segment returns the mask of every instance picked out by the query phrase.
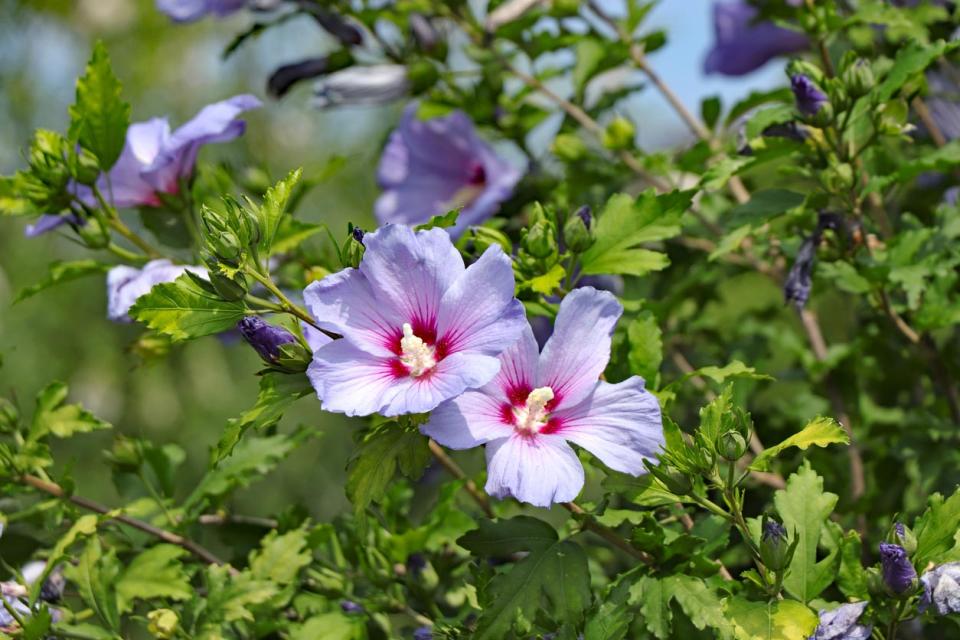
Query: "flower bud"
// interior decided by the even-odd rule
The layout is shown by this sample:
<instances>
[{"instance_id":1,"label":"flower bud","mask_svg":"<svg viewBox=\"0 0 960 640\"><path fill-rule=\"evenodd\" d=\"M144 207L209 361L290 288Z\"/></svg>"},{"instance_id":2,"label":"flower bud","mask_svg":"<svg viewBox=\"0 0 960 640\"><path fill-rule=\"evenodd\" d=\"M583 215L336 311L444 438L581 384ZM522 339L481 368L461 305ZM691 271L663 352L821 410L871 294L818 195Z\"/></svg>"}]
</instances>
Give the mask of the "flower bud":
<instances>
[{"instance_id":1,"label":"flower bud","mask_svg":"<svg viewBox=\"0 0 960 640\"><path fill-rule=\"evenodd\" d=\"M796 539L792 545L788 541L788 534L782 523L764 515L761 526L761 536L759 548L761 559L767 568L779 572L789 566L797 543Z\"/></svg>"},{"instance_id":2,"label":"flower bud","mask_svg":"<svg viewBox=\"0 0 960 640\"><path fill-rule=\"evenodd\" d=\"M875 85L875 77L869 63L861 59L852 64L843 74L842 79L850 96L856 98L866 95Z\"/></svg>"},{"instance_id":3,"label":"flower bud","mask_svg":"<svg viewBox=\"0 0 960 640\"><path fill-rule=\"evenodd\" d=\"M617 117L609 123L603 133L602 140L604 147L613 150L623 150L633 148L635 140L635 127L631 121L623 117Z\"/></svg>"},{"instance_id":4,"label":"flower bud","mask_svg":"<svg viewBox=\"0 0 960 640\"><path fill-rule=\"evenodd\" d=\"M431 627L426 626L422 626L414 630L413 636L413 640L432 640L434 637Z\"/></svg>"},{"instance_id":5,"label":"flower bud","mask_svg":"<svg viewBox=\"0 0 960 640\"><path fill-rule=\"evenodd\" d=\"M238 301L244 298L247 293L247 284L245 279L241 274L233 278L217 273L211 268L209 274L210 281L218 293L224 300L231 301Z\"/></svg>"},{"instance_id":6,"label":"flower bud","mask_svg":"<svg viewBox=\"0 0 960 640\"><path fill-rule=\"evenodd\" d=\"M522 240L523 247L531 256L542 259L553 255L557 249L557 244L554 230L551 224L545 220L540 220L533 225L528 231Z\"/></svg>"},{"instance_id":7,"label":"flower bud","mask_svg":"<svg viewBox=\"0 0 960 640\"><path fill-rule=\"evenodd\" d=\"M808 61L800 59L794 59L787 66L786 73L791 77L798 75L804 75L817 85L821 85L826 79L820 68Z\"/></svg>"},{"instance_id":8,"label":"flower bud","mask_svg":"<svg viewBox=\"0 0 960 640\"><path fill-rule=\"evenodd\" d=\"M744 437L740 433L731 430L723 433L718 436L716 444L716 448L719 455L729 462L734 462L738 460L743 456L747 449L747 443Z\"/></svg>"},{"instance_id":9,"label":"flower bud","mask_svg":"<svg viewBox=\"0 0 960 640\"><path fill-rule=\"evenodd\" d=\"M561 133L556 137L551 146L552 152L560 159L570 162L575 162L585 157L588 152L587 146L577 134Z\"/></svg>"},{"instance_id":10,"label":"flower bud","mask_svg":"<svg viewBox=\"0 0 960 640\"><path fill-rule=\"evenodd\" d=\"M584 207L580 209L586 211L585 215L579 215L580 211L577 212L568 219L564 225L563 234L565 244L567 248L575 253L582 253L589 249L593 244L595 239L591 229L591 218L589 214L589 207Z\"/></svg>"},{"instance_id":11,"label":"flower bud","mask_svg":"<svg viewBox=\"0 0 960 640\"><path fill-rule=\"evenodd\" d=\"M179 627L179 619L177 613L170 609L157 609L149 612L147 616L148 622L148 631L153 637L162 640L167 640L175 637Z\"/></svg>"},{"instance_id":12,"label":"flower bud","mask_svg":"<svg viewBox=\"0 0 960 640\"><path fill-rule=\"evenodd\" d=\"M650 474L664 485L669 491L675 495L680 496L688 495L692 490L692 483L688 475L672 467L664 465L655 466L644 462Z\"/></svg>"},{"instance_id":13,"label":"flower bud","mask_svg":"<svg viewBox=\"0 0 960 640\"><path fill-rule=\"evenodd\" d=\"M888 541L896 544L902 547L908 555L912 555L917 550L917 540L915 535L910 529L900 522L894 524L888 537Z\"/></svg>"},{"instance_id":14,"label":"flower bud","mask_svg":"<svg viewBox=\"0 0 960 640\"><path fill-rule=\"evenodd\" d=\"M866 576L866 581L867 589L870 595L875 598L887 598L889 595L881 573L876 567L871 567L865 570Z\"/></svg>"},{"instance_id":15,"label":"flower bud","mask_svg":"<svg viewBox=\"0 0 960 640\"><path fill-rule=\"evenodd\" d=\"M98 160L91 152L83 148L78 148L76 152L70 155L68 166L70 174L77 183L90 186L96 182L100 175L100 169Z\"/></svg>"},{"instance_id":16,"label":"flower bud","mask_svg":"<svg viewBox=\"0 0 960 640\"><path fill-rule=\"evenodd\" d=\"M807 76L800 74L796 74L791 77L791 89L794 95L797 107L801 114L810 117L815 116L824 105L828 104L829 100L826 94Z\"/></svg>"},{"instance_id":17,"label":"flower bud","mask_svg":"<svg viewBox=\"0 0 960 640\"><path fill-rule=\"evenodd\" d=\"M111 236L109 229L102 221L95 217L91 217L86 222L86 224L74 225L77 232L86 246L92 249L101 249L106 247L110 244Z\"/></svg>"},{"instance_id":18,"label":"flower bud","mask_svg":"<svg viewBox=\"0 0 960 640\"><path fill-rule=\"evenodd\" d=\"M421 60L423 61L414 62L409 65L407 75L409 79L411 87L411 92L415 95L422 94L434 86L439 78L439 73L435 65L429 61Z\"/></svg>"},{"instance_id":19,"label":"flower bud","mask_svg":"<svg viewBox=\"0 0 960 640\"><path fill-rule=\"evenodd\" d=\"M276 364L282 356L281 345L298 342L296 337L285 329L268 324L256 316L246 316L238 322L237 327L243 337L257 352L264 361L270 364Z\"/></svg>"},{"instance_id":20,"label":"flower bud","mask_svg":"<svg viewBox=\"0 0 960 640\"><path fill-rule=\"evenodd\" d=\"M904 548L896 544L883 542L879 545L881 560L881 568L884 583L890 593L899 596L908 595L917 586L917 574Z\"/></svg>"},{"instance_id":21,"label":"flower bud","mask_svg":"<svg viewBox=\"0 0 960 640\"><path fill-rule=\"evenodd\" d=\"M363 232L360 228L355 228L350 236L345 243L341 251L342 261L343 266L357 268L360 264L365 251L365 248L362 242Z\"/></svg>"}]
</instances>

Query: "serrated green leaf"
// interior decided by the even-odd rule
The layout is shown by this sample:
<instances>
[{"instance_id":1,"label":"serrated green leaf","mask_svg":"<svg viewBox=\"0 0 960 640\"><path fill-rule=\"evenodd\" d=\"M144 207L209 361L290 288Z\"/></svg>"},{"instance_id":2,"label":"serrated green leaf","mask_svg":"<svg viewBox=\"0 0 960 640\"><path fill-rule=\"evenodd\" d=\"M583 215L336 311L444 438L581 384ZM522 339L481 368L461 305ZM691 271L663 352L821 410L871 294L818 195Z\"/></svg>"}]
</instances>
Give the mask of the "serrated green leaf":
<instances>
[{"instance_id":1,"label":"serrated green leaf","mask_svg":"<svg viewBox=\"0 0 960 640\"><path fill-rule=\"evenodd\" d=\"M758 111L750 118L745 127L745 135L747 140L751 140L761 135L766 128L775 124L779 124L791 121L795 119L796 115L793 105L778 105L776 106Z\"/></svg>"},{"instance_id":2,"label":"serrated green leaf","mask_svg":"<svg viewBox=\"0 0 960 640\"><path fill-rule=\"evenodd\" d=\"M784 587L789 593L803 602L807 602L816 597L834 580L839 562L837 549L817 563L817 548L824 523L829 517L838 499L837 495L823 491L823 480L806 462L799 470L788 478L786 489L777 491L774 497L774 503L787 531L790 542L797 538L797 546L783 583Z\"/></svg>"},{"instance_id":3,"label":"serrated green leaf","mask_svg":"<svg viewBox=\"0 0 960 640\"><path fill-rule=\"evenodd\" d=\"M847 531L842 538L840 556L840 565L837 577L837 585L843 594L849 598L862 599L869 599L869 594L867 584L867 575L862 565L861 556L862 552L860 536L856 531Z\"/></svg>"},{"instance_id":4,"label":"serrated green leaf","mask_svg":"<svg viewBox=\"0 0 960 640\"><path fill-rule=\"evenodd\" d=\"M652 576L645 576L631 588L630 596L630 603L635 606L639 602L643 624L653 636L662 640L669 637L672 624L672 613L670 605L672 595L664 581Z\"/></svg>"},{"instance_id":5,"label":"serrated green leaf","mask_svg":"<svg viewBox=\"0 0 960 640\"><path fill-rule=\"evenodd\" d=\"M432 216L427 222L415 227L415 231L426 230L433 228L447 228L455 226L461 209L459 208L448 211L445 214Z\"/></svg>"},{"instance_id":6,"label":"serrated green leaf","mask_svg":"<svg viewBox=\"0 0 960 640\"><path fill-rule=\"evenodd\" d=\"M914 564L919 567L923 567L932 562L936 562L950 552L956 546L954 537L960 526L960 489L953 494L946 501L940 493L932 494L928 500L928 507L916 521L913 531L917 539L917 549L912 559Z\"/></svg>"},{"instance_id":7,"label":"serrated green leaf","mask_svg":"<svg viewBox=\"0 0 960 640\"><path fill-rule=\"evenodd\" d=\"M935 60L949 50L956 49L957 43L948 44L941 40L928 45L912 42L899 50L892 66L882 81L874 90L871 97L878 103L885 102L894 96L912 76L924 70Z\"/></svg>"},{"instance_id":8,"label":"serrated green leaf","mask_svg":"<svg viewBox=\"0 0 960 640\"><path fill-rule=\"evenodd\" d=\"M365 439L359 450L349 464L346 491L348 497L353 504L356 515L362 514L369 504L380 499L393 478L398 468L403 475L412 479L418 478L425 468L431 457L428 447L428 439L416 431L404 429L396 422L389 422L380 426Z\"/></svg>"},{"instance_id":9,"label":"serrated green leaf","mask_svg":"<svg viewBox=\"0 0 960 640\"><path fill-rule=\"evenodd\" d=\"M726 224L729 228L739 228L745 225L755 228L782 214L803 204L806 198L806 195L785 189L774 188L754 192L748 202L734 207L728 212Z\"/></svg>"},{"instance_id":10,"label":"serrated green leaf","mask_svg":"<svg viewBox=\"0 0 960 640\"><path fill-rule=\"evenodd\" d=\"M723 613L723 600L713 591L708 588L702 579L685 575L674 575L664 581L669 583L668 590L697 629L702 630L709 628L714 629L719 635L728 635L731 630L730 626Z\"/></svg>"},{"instance_id":11,"label":"serrated green leaf","mask_svg":"<svg viewBox=\"0 0 960 640\"><path fill-rule=\"evenodd\" d=\"M24 619L24 624L17 637L20 640L44 640L48 637L48 633L52 623L52 615L48 607L42 605L38 610L32 613Z\"/></svg>"},{"instance_id":12,"label":"serrated green leaf","mask_svg":"<svg viewBox=\"0 0 960 640\"><path fill-rule=\"evenodd\" d=\"M575 62L572 72L572 79L575 91L581 96L584 87L600 66L606 54L608 43L592 37L585 37L578 40L575 49Z\"/></svg>"},{"instance_id":13,"label":"serrated green leaf","mask_svg":"<svg viewBox=\"0 0 960 640\"><path fill-rule=\"evenodd\" d=\"M539 276L535 277L524 283L528 287L535 292L547 296L552 295L562 282L567 272L562 265L556 264L550 268L548 272Z\"/></svg>"},{"instance_id":14,"label":"serrated green leaf","mask_svg":"<svg viewBox=\"0 0 960 640\"><path fill-rule=\"evenodd\" d=\"M292 171L282 180L267 190L262 204L257 210L260 233L260 239L258 246L261 257L266 257L272 254L273 243L292 194L302 175L302 169L298 169Z\"/></svg>"},{"instance_id":15,"label":"serrated green leaf","mask_svg":"<svg viewBox=\"0 0 960 640\"><path fill-rule=\"evenodd\" d=\"M53 570L64 558L68 549L78 540L91 536L96 532L98 524L98 516L91 514L86 514L78 518L69 529L57 542L48 555L47 562L44 570L37 580L30 587L30 603L36 602L43 584Z\"/></svg>"},{"instance_id":16,"label":"serrated green leaf","mask_svg":"<svg viewBox=\"0 0 960 640\"><path fill-rule=\"evenodd\" d=\"M608 590L604 598L598 607L588 619L584 629L584 640L621 640L625 638L636 615L636 610L628 605L631 589L637 577L631 571L621 576L617 580Z\"/></svg>"},{"instance_id":17,"label":"serrated green leaf","mask_svg":"<svg viewBox=\"0 0 960 640\"><path fill-rule=\"evenodd\" d=\"M817 417L808 423L801 431L794 434L778 444L766 449L757 456L748 469L762 471L769 469L770 462L782 451L793 446L805 451L810 446L826 447L832 444L849 444L849 437L841 425L831 418L825 417Z\"/></svg>"},{"instance_id":18,"label":"serrated green leaf","mask_svg":"<svg viewBox=\"0 0 960 640\"><path fill-rule=\"evenodd\" d=\"M95 536L89 539L76 566L68 565L64 570L65 577L77 586L77 590L83 600L94 612L99 620L109 628L115 631L119 631L120 617L114 583L119 571L119 565L113 551L103 555L99 539Z\"/></svg>"},{"instance_id":19,"label":"serrated green leaf","mask_svg":"<svg viewBox=\"0 0 960 640\"><path fill-rule=\"evenodd\" d=\"M754 602L738 596L727 599L724 613L729 619L734 631L734 637L738 640L805 640L811 636L818 623L818 616L804 604L791 600L783 600L772 602Z\"/></svg>"},{"instance_id":20,"label":"serrated green leaf","mask_svg":"<svg viewBox=\"0 0 960 640\"><path fill-rule=\"evenodd\" d=\"M111 268L111 265L105 264L89 259L74 261L55 261L49 265L46 277L38 283L22 289L14 299L13 304L18 303L56 285L78 279L85 276L104 273Z\"/></svg>"},{"instance_id":21,"label":"serrated green leaf","mask_svg":"<svg viewBox=\"0 0 960 640\"><path fill-rule=\"evenodd\" d=\"M232 328L245 315L243 302L223 300L210 283L187 271L173 282L156 284L150 292L138 298L129 311L131 317L145 324L150 328L170 336L173 340L185 340L218 333Z\"/></svg>"},{"instance_id":22,"label":"serrated green leaf","mask_svg":"<svg viewBox=\"0 0 960 640\"><path fill-rule=\"evenodd\" d=\"M83 76L77 81L75 102L70 108L70 137L97 156L102 171L107 171L115 164L124 146L127 129L130 123L130 105L121 98L121 83L113 72L106 47L102 41L97 41Z\"/></svg>"},{"instance_id":23,"label":"serrated green leaf","mask_svg":"<svg viewBox=\"0 0 960 640\"><path fill-rule=\"evenodd\" d=\"M341 612L336 611L320 614L312 617L302 624L290 629L289 640L363 640L367 638L366 626L363 617L357 616L350 616Z\"/></svg>"},{"instance_id":24,"label":"serrated green leaf","mask_svg":"<svg viewBox=\"0 0 960 640\"><path fill-rule=\"evenodd\" d=\"M234 622L242 620L253 621L254 617L251 609L254 605L263 604L278 594L278 587L269 581L255 579L248 571L234 576L230 575L228 567L220 565L212 565L207 568L207 585L208 589L205 616L209 622Z\"/></svg>"},{"instance_id":25,"label":"serrated green leaf","mask_svg":"<svg viewBox=\"0 0 960 640\"><path fill-rule=\"evenodd\" d=\"M157 598L167 598L173 600L187 600L194 596L189 579L179 559L187 553L180 547L169 544L158 544L148 549L134 558L116 581L115 585L118 601L118 607L121 612L126 612L132 609L133 601L137 599L146 600Z\"/></svg>"},{"instance_id":26,"label":"serrated green leaf","mask_svg":"<svg viewBox=\"0 0 960 640\"><path fill-rule=\"evenodd\" d=\"M53 382L43 389L37 396L36 407L28 437L28 442L37 442L48 435L52 435L59 438L67 438L78 433L87 433L95 430L112 428L110 424L97 418L87 411L79 404L67 405L63 404L68 394L68 387L62 382Z\"/></svg>"},{"instance_id":27,"label":"serrated green leaf","mask_svg":"<svg viewBox=\"0 0 960 640\"><path fill-rule=\"evenodd\" d=\"M597 218L595 229L595 242L581 257L583 272L587 274L623 274L639 276L649 272L665 268L670 263L665 254L639 247L644 243L667 239L680 233L679 218L689 206L692 199L693 192L675 192L657 196L653 190L647 190L635 200L627 194L616 194L608 200L602 212Z\"/></svg>"},{"instance_id":28,"label":"serrated green leaf","mask_svg":"<svg viewBox=\"0 0 960 640\"><path fill-rule=\"evenodd\" d=\"M277 254L282 254L291 252L301 245L307 239L325 230L326 226L307 223L288 216L283 218L274 239L272 246L272 253Z\"/></svg>"},{"instance_id":29,"label":"serrated green leaf","mask_svg":"<svg viewBox=\"0 0 960 640\"><path fill-rule=\"evenodd\" d=\"M283 586L294 583L301 569L309 565L312 559L312 553L307 547L307 528L303 526L280 535L277 531L271 531L261 542L261 548L250 555L249 571L255 579L265 580Z\"/></svg>"},{"instance_id":30,"label":"serrated green leaf","mask_svg":"<svg viewBox=\"0 0 960 640\"><path fill-rule=\"evenodd\" d=\"M661 483L650 474L636 476L610 471L603 481L603 487L608 491L619 494L637 506L651 507L684 502L683 498L672 493Z\"/></svg>"},{"instance_id":31,"label":"serrated green leaf","mask_svg":"<svg viewBox=\"0 0 960 640\"><path fill-rule=\"evenodd\" d=\"M478 555L506 555L520 551L528 551L528 555L509 570L493 578L483 593L485 603L478 622L475 640L497 640L507 637L516 619L532 620L541 612L560 622L578 623L591 600L589 572L586 555L580 546L569 540L560 541L552 526L524 515L506 520L480 522L480 528L461 537L457 543ZM544 598L549 606L541 606Z\"/></svg>"},{"instance_id":32,"label":"serrated green leaf","mask_svg":"<svg viewBox=\"0 0 960 640\"><path fill-rule=\"evenodd\" d=\"M641 376L652 383L656 381L663 356L662 334L656 317L651 311L644 311L633 318L627 328L627 334L629 345L628 360L631 372Z\"/></svg>"}]
</instances>

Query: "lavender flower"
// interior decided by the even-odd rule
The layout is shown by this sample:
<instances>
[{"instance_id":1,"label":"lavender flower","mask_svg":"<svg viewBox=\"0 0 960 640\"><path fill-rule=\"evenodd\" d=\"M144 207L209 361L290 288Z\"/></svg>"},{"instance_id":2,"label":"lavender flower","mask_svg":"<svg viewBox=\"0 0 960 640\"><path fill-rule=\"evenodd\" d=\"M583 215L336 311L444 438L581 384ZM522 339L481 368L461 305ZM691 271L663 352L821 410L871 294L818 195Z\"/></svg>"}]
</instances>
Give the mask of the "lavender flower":
<instances>
[{"instance_id":1,"label":"lavender flower","mask_svg":"<svg viewBox=\"0 0 960 640\"><path fill-rule=\"evenodd\" d=\"M188 270L205 278L208 273L204 267L176 265L165 259L159 259L149 262L141 269L123 265L112 268L107 274L108 306L108 318L117 322L131 322L128 312L138 298L147 293L157 284L174 281Z\"/></svg>"},{"instance_id":2,"label":"lavender flower","mask_svg":"<svg viewBox=\"0 0 960 640\"><path fill-rule=\"evenodd\" d=\"M267 323L257 316L247 316L238 322L237 327L243 337L254 349L264 361L274 363L281 357L281 346L285 344L296 343L297 338L287 330Z\"/></svg>"},{"instance_id":3,"label":"lavender flower","mask_svg":"<svg viewBox=\"0 0 960 640\"><path fill-rule=\"evenodd\" d=\"M355 602L348 600L342 600L340 603L341 610L345 613L363 613L364 611L363 606Z\"/></svg>"},{"instance_id":4,"label":"lavender flower","mask_svg":"<svg viewBox=\"0 0 960 640\"><path fill-rule=\"evenodd\" d=\"M947 67L942 71L931 71L927 75L929 95L926 102L932 118L946 139L953 140L960 138L960 71L953 67Z\"/></svg>"},{"instance_id":5,"label":"lavender flower","mask_svg":"<svg viewBox=\"0 0 960 640\"><path fill-rule=\"evenodd\" d=\"M388 103L403 97L409 93L411 86L406 67L402 65L384 64L376 65L352 67L333 73L319 81L316 86L314 104L318 108L323 109L344 106L379 105Z\"/></svg>"},{"instance_id":6,"label":"lavender flower","mask_svg":"<svg viewBox=\"0 0 960 640\"><path fill-rule=\"evenodd\" d=\"M432 628L427 626L421 626L414 630L413 636L413 640L431 640L435 637L432 632Z\"/></svg>"},{"instance_id":7,"label":"lavender flower","mask_svg":"<svg viewBox=\"0 0 960 640\"><path fill-rule=\"evenodd\" d=\"M29 238L36 237L45 234L58 228L65 224L70 224L76 226L83 224L82 220L74 214L58 215L60 214L46 214L39 217L35 223L28 225L25 229L24 235Z\"/></svg>"},{"instance_id":8,"label":"lavender flower","mask_svg":"<svg viewBox=\"0 0 960 640\"><path fill-rule=\"evenodd\" d=\"M904 548L897 544L882 542L879 546L883 579L886 585L894 594L902 595L909 591L916 584L917 574Z\"/></svg>"},{"instance_id":9,"label":"lavender flower","mask_svg":"<svg viewBox=\"0 0 960 640\"><path fill-rule=\"evenodd\" d=\"M867 602L846 603L831 611L823 610L819 611L819 624L808 640L869 640L872 632L872 625L863 625L857 623L867 607Z\"/></svg>"},{"instance_id":10,"label":"lavender flower","mask_svg":"<svg viewBox=\"0 0 960 640\"><path fill-rule=\"evenodd\" d=\"M316 350L307 374L326 410L353 415L379 413L389 416L430 411L442 402L491 381L501 367L497 356L519 337L525 325L523 305L513 297L514 280L511 262L499 247L491 247L468 269L445 231L438 228L417 232L400 225L389 225L363 236L365 251L358 269L348 268L309 285L304 293L305 302L322 328L344 336Z\"/></svg>"},{"instance_id":11,"label":"lavender flower","mask_svg":"<svg viewBox=\"0 0 960 640\"><path fill-rule=\"evenodd\" d=\"M540 354L529 325L519 340L500 356L500 373L482 389L466 393L438 407L421 431L454 450L486 445L488 476L486 491L497 498L511 497L544 508L554 503L574 500L584 484L584 469L568 441L586 449L612 469L638 476L645 472L644 460L653 460L664 442L659 402L644 387L644 380L636 375L616 385L597 380L610 359L611 337L623 308L612 294L588 287L572 291L561 303L553 334Z\"/></svg>"},{"instance_id":12,"label":"lavender flower","mask_svg":"<svg viewBox=\"0 0 960 640\"><path fill-rule=\"evenodd\" d=\"M953 562L940 565L922 575L920 581L924 588L924 592L918 605L918 609L923 612L932 604L938 615L947 615L953 613L960 613L960 562Z\"/></svg>"},{"instance_id":13,"label":"lavender flower","mask_svg":"<svg viewBox=\"0 0 960 640\"><path fill-rule=\"evenodd\" d=\"M246 5L246 0L157 0L156 5L158 10L177 22L190 22L198 20L208 15L223 17L242 9Z\"/></svg>"},{"instance_id":14,"label":"lavender flower","mask_svg":"<svg viewBox=\"0 0 960 640\"><path fill-rule=\"evenodd\" d=\"M803 114L807 116L814 116L829 100L826 94L809 78L802 74L794 74L791 78L791 88L795 97L798 110Z\"/></svg>"},{"instance_id":15,"label":"lavender flower","mask_svg":"<svg viewBox=\"0 0 960 640\"><path fill-rule=\"evenodd\" d=\"M755 22L757 9L742 0L731 0L714 4L714 20L715 42L704 63L704 71L709 74L715 73L732 76L744 75L759 68L774 57L804 50L808 45L807 38L798 32L779 27L769 22Z\"/></svg>"},{"instance_id":16,"label":"lavender flower","mask_svg":"<svg viewBox=\"0 0 960 640\"><path fill-rule=\"evenodd\" d=\"M244 111L260 107L260 101L252 95L239 95L227 100L206 106L192 119L171 133L169 122L164 118L155 118L148 121L132 124L127 131L126 144L117 162L109 172L109 182L106 176L101 176L97 183L98 189L118 207L158 206L162 203L158 194L175 194L179 192L181 180L192 175L199 150L205 144L233 140L245 131L245 122L236 118ZM84 186L76 186L78 196L92 207L98 205L90 189Z\"/></svg>"},{"instance_id":17,"label":"lavender flower","mask_svg":"<svg viewBox=\"0 0 960 640\"><path fill-rule=\"evenodd\" d=\"M460 110L444 117L421 120L416 117L416 105L409 105L396 130L392 133L384 150L378 170L378 182L384 191L375 204L376 217L382 222L417 224L457 207L462 207L456 226L448 230L457 238L469 225L478 224L493 215L501 203L509 198L522 173L499 157L489 145L477 136L473 124Z\"/></svg>"}]
</instances>

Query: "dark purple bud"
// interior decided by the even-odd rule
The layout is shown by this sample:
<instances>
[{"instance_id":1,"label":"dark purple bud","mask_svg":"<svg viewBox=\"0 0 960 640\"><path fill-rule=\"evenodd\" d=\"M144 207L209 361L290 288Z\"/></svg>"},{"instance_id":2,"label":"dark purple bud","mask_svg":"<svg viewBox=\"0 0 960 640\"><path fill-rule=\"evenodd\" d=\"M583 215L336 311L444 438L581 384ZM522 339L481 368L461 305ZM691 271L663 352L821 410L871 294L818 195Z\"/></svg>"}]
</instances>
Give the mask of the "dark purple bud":
<instances>
[{"instance_id":1,"label":"dark purple bud","mask_svg":"<svg viewBox=\"0 0 960 640\"><path fill-rule=\"evenodd\" d=\"M785 302L793 304L799 309L804 307L809 298L812 287L812 274L815 261L817 245L819 241L819 233L815 233L804 240L798 252L795 260L788 273L784 286Z\"/></svg>"},{"instance_id":2,"label":"dark purple bud","mask_svg":"<svg viewBox=\"0 0 960 640\"><path fill-rule=\"evenodd\" d=\"M775 542L779 542L787 538L787 532L783 525L775 520L769 519L763 523L761 538L766 541Z\"/></svg>"},{"instance_id":3,"label":"dark purple bud","mask_svg":"<svg viewBox=\"0 0 960 640\"><path fill-rule=\"evenodd\" d=\"M326 56L308 59L302 61L281 66L274 71L268 79L267 90L270 95L276 98L282 97L297 83L303 80L309 79L344 68L352 63L352 58L347 51L339 51Z\"/></svg>"},{"instance_id":4,"label":"dark purple bud","mask_svg":"<svg viewBox=\"0 0 960 640\"><path fill-rule=\"evenodd\" d=\"M895 533L898 537L902 538L906 536L906 532L905 527L902 522L898 522L894 524L894 529Z\"/></svg>"},{"instance_id":5,"label":"dark purple bud","mask_svg":"<svg viewBox=\"0 0 960 640\"><path fill-rule=\"evenodd\" d=\"M911 590L917 581L917 574L904 548L896 544L882 542L879 546L881 561L881 566L884 582L891 592L897 595L902 595Z\"/></svg>"},{"instance_id":6,"label":"dark purple bud","mask_svg":"<svg viewBox=\"0 0 960 640\"><path fill-rule=\"evenodd\" d=\"M295 343L297 339L294 335L285 329L268 324L255 315L244 318L238 322L237 327L243 337L257 352L263 360L269 363L276 363L281 356L280 347L285 344Z\"/></svg>"},{"instance_id":7,"label":"dark purple bud","mask_svg":"<svg viewBox=\"0 0 960 640\"><path fill-rule=\"evenodd\" d=\"M421 572L426 568L427 564L426 558L422 554L414 553L408 556L406 564L407 570L412 573L417 573Z\"/></svg>"},{"instance_id":8,"label":"dark purple bud","mask_svg":"<svg viewBox=\"0 0 960 640\"><path fill-rule=\"evenodd\" d=\"M866 601L844 604L830 611L824 610L819 611L819 623L809 640L869 640L872 632L872 625L863 625L858 623L868 604Z\"/></svg>"},{"instance_id":9,"label":"dark purple bud","mask_svg":"<svg viewBox=\"0 0 960 640\"><path fill-rule=\"evenodd\" d=\"M345 613L363 613L364 611L363 606L355 602L348 600L342 600L340 603L341 610Z\"/></svg>"},{"instance_id":10,"label":"dark purple bud","mask_svg":"<svg viewBox=\"0 0 960 640\"><path fill-rule=\"evenodd\" d=\"M589 228L591 223L592 217L592 208L588 205L583 205L576 211L576 215L582 220L584 224Z\"/></svg>"},{"instance_id":11,"label":"dark purple bud","mask_svg":"<svg viewBox=\"0 0 960 640\"><path fill-rule=\"evenodd\" d=\"M829 101L827 95L809 78L802 74L794 74L791 79L791 88L794 94L798 110L805 115L810 116L814 115Z\"/></svg>"},{"instance_id":12,"label":"dark purple bud","mask_svg":"<svg viewBox=\"0 0 960 640\"><path fill-rule=\"evenodd\" d=\"M354 227L352 231L352 237L356 242L363 243L363 238L365 234L364 230L358 227Z\"/></svg>"},{"instance_id":13,"label":"dark purple bud","mask_svg":"<svg viewBox=\"0 0 960 640\"><path fill-rule=\"evenodd\" d=\"M326 9L313 2L301 2L300 5L305 12L309 13L322 28L336 38L342 44L346 46L360 45L363 41L363 34L357 27L349 22L341 15Z\"/></svg>"},{"instance_id":14,"label":"dark purple bud","mask_svg":"<svg viewBox=\"0 0 960 640\"><path fill-rule=\"evenodd\" d=\"M413 640L432 640L434 637L431 627L425 626L421 626L414 631L413 636Z\"/></svg>"}]
</instances>

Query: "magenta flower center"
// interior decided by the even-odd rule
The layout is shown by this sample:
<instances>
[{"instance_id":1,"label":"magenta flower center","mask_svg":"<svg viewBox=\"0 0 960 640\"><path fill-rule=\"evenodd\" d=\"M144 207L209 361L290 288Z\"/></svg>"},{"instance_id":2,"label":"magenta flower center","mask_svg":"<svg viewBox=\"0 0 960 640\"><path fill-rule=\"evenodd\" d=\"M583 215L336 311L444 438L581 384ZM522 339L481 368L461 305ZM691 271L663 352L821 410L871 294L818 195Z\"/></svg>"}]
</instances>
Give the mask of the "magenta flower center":
<instances>
[{"instance_id":1,"label":"magenta flower center","mask_svg":"<svg viewBox=\"0 0 960 640\"><path fill-rule=\"evenodd\" d=\"M523 406L514 408L513 412L514 426L517 431L524 435L534 435L541 432L548 425L550 417L546 407L554 398L554 393L550 386L533 389L529 394Z\"/></svg>"},{"instance_id":2,"label":"magenta flower center","mask_svg":"<svg viewBox=\"0 0 960 640\"><path fill-rule=\"evenodd\" d=\"M400 341L401 352L399 357L400 361L407 369L410 376L419 377L427 373L437 365L437 357L435 348L413 333L411 323L403 323L403 336Z\"/></svg>"},{"instance_id":3,"label":"magenta flower center","mask_svg":"<svg viewBox=\"0 0 960 640\"><path fill-rule=\"evenodd\" d=\"M477 163L471 168L468 181L468 184L472 186L478 186L486 184L486 170L482 164Z\"/></svg>"}]
</instances>

